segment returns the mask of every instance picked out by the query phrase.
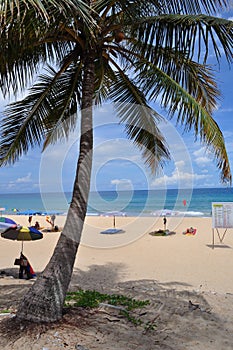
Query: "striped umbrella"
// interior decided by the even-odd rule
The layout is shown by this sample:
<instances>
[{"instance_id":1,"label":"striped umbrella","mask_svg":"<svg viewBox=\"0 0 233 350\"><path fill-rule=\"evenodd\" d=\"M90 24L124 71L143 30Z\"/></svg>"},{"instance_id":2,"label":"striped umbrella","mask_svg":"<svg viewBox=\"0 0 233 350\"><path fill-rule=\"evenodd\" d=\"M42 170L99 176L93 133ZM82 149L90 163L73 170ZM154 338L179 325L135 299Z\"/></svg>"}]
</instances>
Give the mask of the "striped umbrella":
<instances>
[{"instance_id":1,"label":"striped umbrella","mask_svg":"<svg viewBox=\"0 0 233 350\"><path fill-rule=\"evenodd\" d=\"M18 225L9 223L1 222L0 223L0 232L5 232L7 229L12 228L17 228L17 226Z\"/></svg>"},{"instance_id":2,"label":"striped umbrella","mask_svg":"<svg viewBox=\"0 0 233 350\"><path fill-rule=\"evenodd\" d=\"M31 241L38 240L43 238L43 234L39 231L33 227L27 227L15 225L13 226L12 224L12 226L8 228L3 232L1 233L1 237L8 239L22 241L22 253L23 251L23 242L26 241Z\"/></svg>"}]
</instances>

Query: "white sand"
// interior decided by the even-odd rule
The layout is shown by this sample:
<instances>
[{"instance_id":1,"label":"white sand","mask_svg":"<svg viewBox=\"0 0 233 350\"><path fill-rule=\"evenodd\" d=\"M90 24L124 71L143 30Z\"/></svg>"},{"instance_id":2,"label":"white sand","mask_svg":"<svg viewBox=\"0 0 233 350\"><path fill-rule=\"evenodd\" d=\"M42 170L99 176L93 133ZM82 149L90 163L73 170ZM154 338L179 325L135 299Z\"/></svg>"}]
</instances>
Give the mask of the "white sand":
<instances>
[{"instance_id":1,"label":"white sand","mask_svg":"<svg viewBox=\"0 0 233 350\"><path fill-rule=\"evenodd\" d=\"M155 229L163 228L162 218L144 217L137 218L127 217L116 217L116 227L123 229L124 233L109 235L99 233L103 230L113 227L113 219L109 217L87 217L85 224L82 241L75 264L75 270L89 271L92 265L100 266L114 264L119 267L115 272L119 281L150 279L157 280L161 282L177 282L182 283L191 288L212 291L233 293L233 273L232 269L233 263L232 249L233 245L233 231L229 229L222 245L221 245L215 232L215 249L212 249L212 235L211 218L168 218L167 223L168 229L174 230L177 234L165 237L155 237L147 234ZM24 242L24 253L29 259L35 271L42 271L49 260L60 233L50 232L44 232L44 239L36 241ZM0 269L10 268L21 250L21 242L0 238ZM189 226L197 228L196 236L186 236L181 233ZM24 216L13 216L18 223L26 226L28 218ZM32 224L37 220L46 228L50 225L45 221L45 217L34 217ZM65 220L65 216L57 216L55 224L62 228Z\"/></svg>"},{"instance_id":2,"label":"white sand","mask_svg":"<svg viewBox=\"0 0 233 350\"><path fill-rule=\"evenodd\" d=\"M174 230L176 234L164 237L151 236L149 232L163 227L162 218L142 218L116 217L116 227L123 229L125 233L110 235L100 234L101 230L113 227L113 219L104 217L88 217L86 220L81 244L76 261L70 288L75 290L79 287L86 289L94 289L107 293L120 293L144 300L149 299L151 304L133 316L143 320L142 325L136 327L126 320L114 309L82 310L74 310L64 316L63 322L46 328L37 327L18 333L6 332L2 323L0 329L0 348L7 350L40 350L44 349L55 350L60 349L104 350L131 350L135 349L146 350L232 350L233 338L233 273L232 269L233 263L233 233L230 229L221 245L216 236L216 247L212 250L212 231L210 218L168 218L167 229ZM24 243L24 252L37 272L43 270L53 252L60 233L46 232L42 240ZM0 308L14 310L22 297L33 282L14 278L5 277L0 279ZM0 238L0 270L19 271L13 264L14 260L20 254L21 242ZM198 228L195 236L185 236L181 233L189 226ZM44 217L33 217L33 225L37 219L43 227L49 227ZM15 216L16 221L21 224L27 226L27 217ZM64 226L65 217L56 217L56 224L60 227ZM190 302L198 306L196 310L190 309ZM153 325L152 329L147 329L145 325ZM5 318L1 316L0 323Z\"/></svg>"}]
</instances>

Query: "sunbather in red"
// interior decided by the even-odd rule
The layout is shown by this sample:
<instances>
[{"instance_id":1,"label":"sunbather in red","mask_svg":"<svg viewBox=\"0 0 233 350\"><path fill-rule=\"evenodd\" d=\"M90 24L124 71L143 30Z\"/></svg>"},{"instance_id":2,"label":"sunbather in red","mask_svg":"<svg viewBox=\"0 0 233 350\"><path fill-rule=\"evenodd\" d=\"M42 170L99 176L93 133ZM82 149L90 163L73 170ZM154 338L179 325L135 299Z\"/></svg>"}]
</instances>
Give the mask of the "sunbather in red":
<instances>
[{"instance_id":1,"label":"sunbather in red","mask_svg":"<svg viewBox=\"0 0 233 350\"><path fill-rule=\"evenodd\" d=\"M188 228L187 228L185 232L182 233L185 235L195 235L196 233L196 229L192 227Z\"/></svg>"}]
</instances>

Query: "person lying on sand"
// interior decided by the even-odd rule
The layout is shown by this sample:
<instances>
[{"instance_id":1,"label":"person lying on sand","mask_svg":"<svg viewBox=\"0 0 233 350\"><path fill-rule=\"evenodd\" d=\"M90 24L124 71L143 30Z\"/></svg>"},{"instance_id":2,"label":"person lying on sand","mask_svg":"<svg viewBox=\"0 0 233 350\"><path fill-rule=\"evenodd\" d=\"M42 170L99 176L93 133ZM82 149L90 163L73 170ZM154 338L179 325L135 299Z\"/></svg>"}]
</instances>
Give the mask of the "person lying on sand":
<instances>
[{"instance_id":1,"label":"person lying on sand","mask_svg":"<svg viewBox=\"0 0 233 350\"><path fill-rule=\"evenodd\" d=\"M189 228L187 228L185 232L182 233L185 234L195 235L196 231L197 230L192 227Z\"/></svg>"}]
</instances>

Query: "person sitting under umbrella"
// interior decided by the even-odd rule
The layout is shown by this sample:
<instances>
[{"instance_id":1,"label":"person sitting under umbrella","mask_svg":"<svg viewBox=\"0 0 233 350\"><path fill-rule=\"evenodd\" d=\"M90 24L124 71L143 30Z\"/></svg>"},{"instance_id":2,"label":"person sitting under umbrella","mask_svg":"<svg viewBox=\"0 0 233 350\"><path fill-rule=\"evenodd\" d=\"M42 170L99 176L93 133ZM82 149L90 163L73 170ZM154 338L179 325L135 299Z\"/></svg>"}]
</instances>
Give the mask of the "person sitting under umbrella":
<instances>
[{"instance_id":1,"label":"person sitting under umbrella","mask_svg":"<svg viewBox=\"0 0 233 350\"><path fill-rule=\"evenodd\" d=\"M36 221L34 226L38 231L40 229L40 225L38 221Z\"/></svg>"},{"instance_id":2,"label":"person sitting under umbrella","mask_svg":"<svg viewBox=\"0 0 233 350\"><path fill-rule=\"evenodd\" d=\"M19 277L19 279L23 279L24 277L24 273L27 277L25 278L30 279L37 276L36 275L29 262L25 255L21 252L20 259Z\"/></svg>"}]
</instances>

